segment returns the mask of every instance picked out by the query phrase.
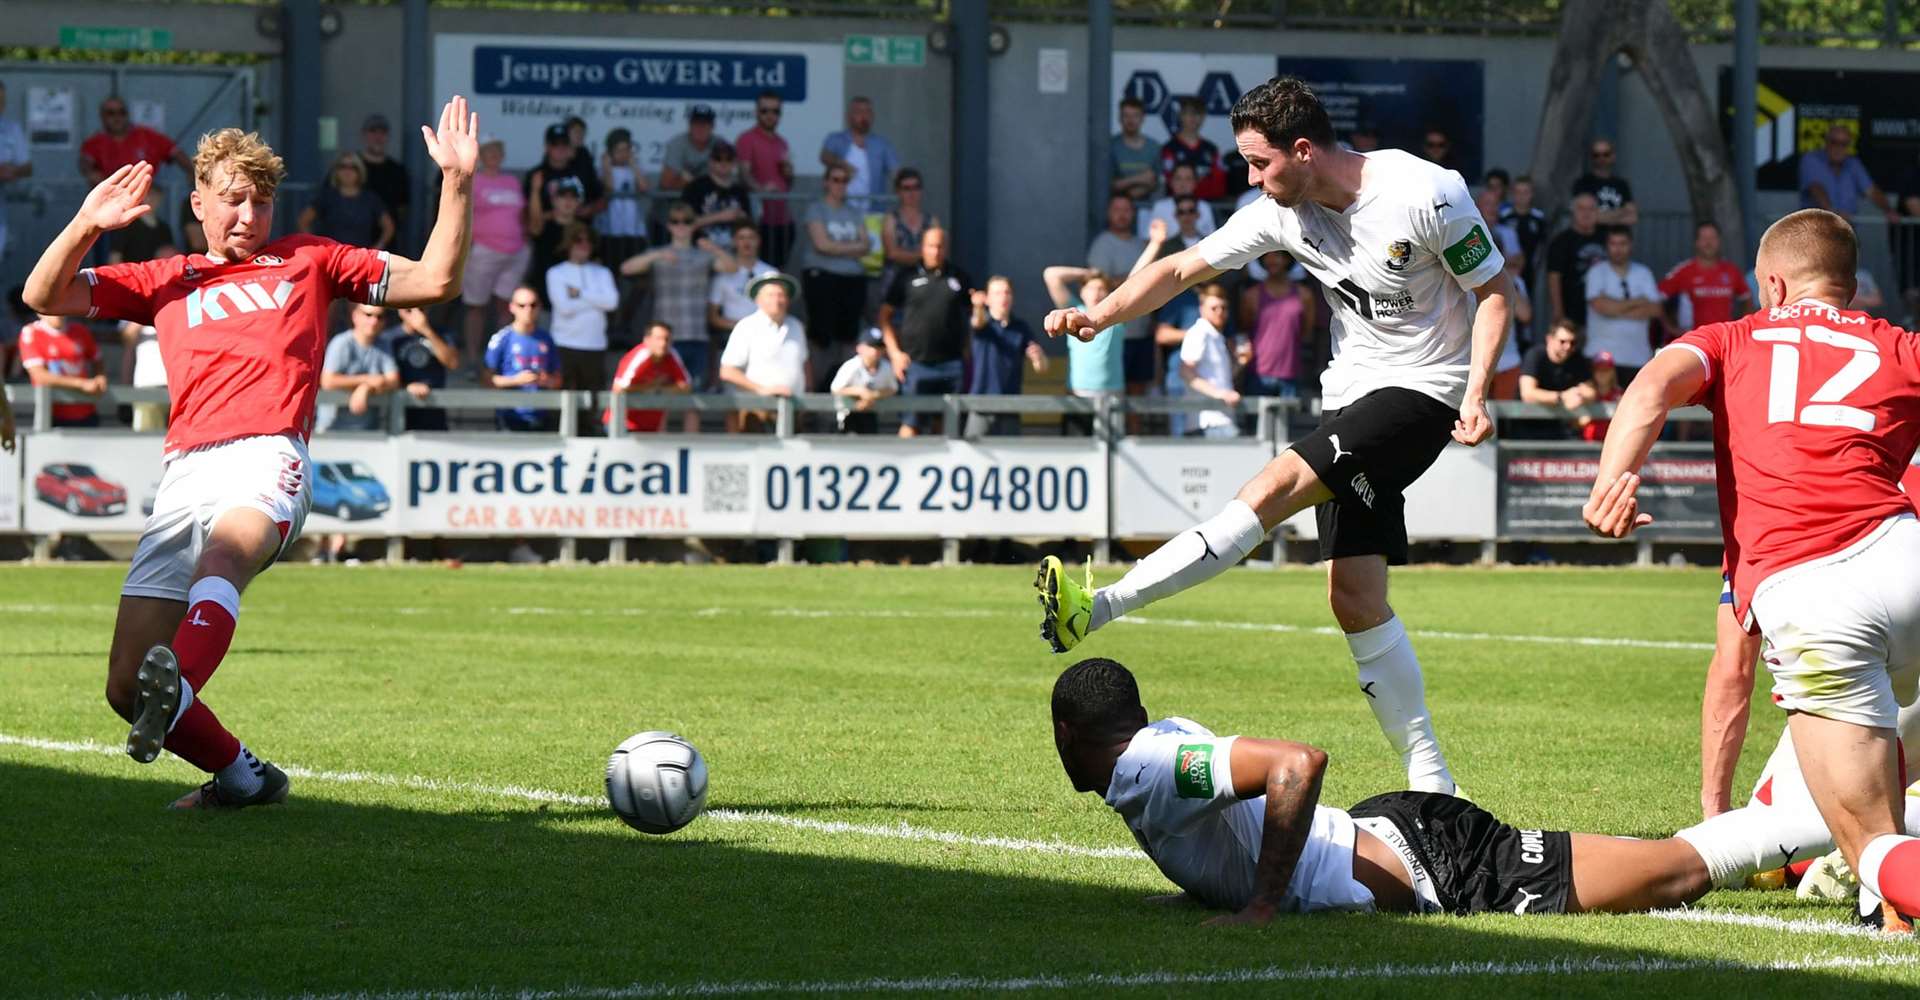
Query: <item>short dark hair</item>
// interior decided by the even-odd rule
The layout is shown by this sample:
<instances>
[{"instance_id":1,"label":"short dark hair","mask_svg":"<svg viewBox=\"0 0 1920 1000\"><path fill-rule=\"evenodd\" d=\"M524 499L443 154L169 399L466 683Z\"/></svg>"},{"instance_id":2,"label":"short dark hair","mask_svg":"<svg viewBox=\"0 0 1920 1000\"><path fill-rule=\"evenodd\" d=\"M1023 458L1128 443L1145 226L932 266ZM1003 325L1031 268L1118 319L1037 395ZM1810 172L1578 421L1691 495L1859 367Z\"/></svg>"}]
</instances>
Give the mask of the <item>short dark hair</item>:
<instances>
[{"instance_id":1,"label":"short dark hair","mask_svg":"<svg viewBox=\"0 0 1920 1000\"><path fill-rule=\"evenodd\" d=\"M1609 240L1614 236L1624 236L1629 242L1633 242L1633 233L1632 228L1622 225L1607 228L1603 235L1605 239Z\"/></svg>"},{"instance_id":2,"label":"short dark hair","mask_svg":"<svg viewBox=\"0 0 1920 1000\"><path fill-rule=\"evenodd\" d=\"M1122 98L1118 105L1120 109L1134 108L1144 113L1146 109L1145 104L1142 100L1133 96L1129 95Z\"/></svg>"},{"instance_id":3,"label":"short dark hair","mask_svg":"<svg viewBox=\"0 0 1920 1000\"><path fill-rule=\"evenodd\" d=\"M743 218L736 221L729 231L736 234L742 231L750 230L758 234L757 224L749 218Z\"/></svg>"},{"instance_id":4,"label":"short dark hair","mask_svg":"<svg viewBox=\"0 0 1920 1000\"><path fill-rule=\"evenodd\" d=\"M1197 96L1187 96L1179 99L1178 104L1180 112L1184 114L1189 111L1197 112L1204 115L1207 110L1205 102Z\"/></svg>"},{"instance_id":5,"label":"short dark hair","mask_svg":"<svg viewBox=\"0 0 1920 1000\"><path fill-rule=\"evenodd\" d=\"M1483 179L1483 183L1488 183L1497 179L1503 185L1510 186L1512 182L1509 172L1503 168L1495 167L1487 171Z\"/></svg>"},{"instance_id":6,"label":"short dark hair","mask_svg":"<svg viewBox=\"0 0 1920 1000\"><path fill-rule=\"evenodd\" d=\"M1052 692L1051 707L1053 719L1078 727L1095 730L1116 730L1144 725L1145 715L1135 678L1123 665L1111 659L1089 658L1069 666L1058 678Z\"/></svg>"},{"instance_id":7,"label":"short dark hair","mask_svg":"<svg viewBox=\"0 0 1920 1000\"><path fill-rule=\"evenodd\" d=\"M921 171L913 166L904 166L897 171L894 180L894 187L897 192L902 183L908 180L916 180L921 182L924 189L925 181Z\"/></svg>"},{"instance_id":8,"label":"short dark hair","mask_svg":"<svg viewBox=\"0 0 1920 1000\"><path fill-rule=\"evenodd\" d=\"M649 333L656 328L666 331L670 340L673 333L673 328L671 324L666 321L655 319L648 323L645 331Z\"/></svg>"},{"instance_id":9,"label":"short dark hair","mask_svg":"<svg viewBox=\"0 0 1920 1000\"><path fill-rule=\"evenodd\" d=\"M1318 147L1331 148L1335 142L1333 127L1324 107L1307 84L1293 76L1280 76L1260 84L1243 94L1233 106L1230 117L1230 127L1235 134L1251 129L1257 131L1271 144L1278 148L1288 147L1303 137Z\"/></svg>"},{"instance_id":10,"label":"short dark hair","mask_svg":"<svg viewBox=\"0 0 1920 1000\"><path fill-rule=\"evenodd\" d=\"M1695 231L1696 237L1702 229L1712 228L1717 233L1722 232L1716 221L1710 220L1701 220L1696 223Z\"/></svg>"}]
</instances>

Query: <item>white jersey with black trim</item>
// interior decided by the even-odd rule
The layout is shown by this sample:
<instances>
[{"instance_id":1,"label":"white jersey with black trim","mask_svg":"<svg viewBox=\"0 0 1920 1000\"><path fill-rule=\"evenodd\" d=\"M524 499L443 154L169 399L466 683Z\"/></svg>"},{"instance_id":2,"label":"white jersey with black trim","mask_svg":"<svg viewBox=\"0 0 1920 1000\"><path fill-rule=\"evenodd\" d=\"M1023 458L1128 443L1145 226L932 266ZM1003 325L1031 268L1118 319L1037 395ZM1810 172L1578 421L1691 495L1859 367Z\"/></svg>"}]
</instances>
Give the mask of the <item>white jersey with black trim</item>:
<instances>
[{"instance_id":1,"label":"white jersey with black trim","mask_svg":"<svg viewBox=\"0 0 1920 1000\"><path fill-rule=\"evenodd\" d=\"M1499 274L1506 263L1459 174L1396 149L1370 151L1356 201L1342 213L1309 201L1290 209L1264 197L1235 212L1219 229L1198 244L1198 252L1213 269L1236 270L1272 250L1285 250L1323 285L1333 309L1333 357L1321 379L1325 407L1342 408L1375 390L1392 386L1411 388L1457 408L1463 401L1470 360L1472 316L1476 305L1471 292Z\"/></svg>"},{"instance_id":2,"label":"white jersey with black trim","mask_svg":"<svg viewBox=\"0 0 1920 1000\"><path fill-rule=\"evenodd\" d=\"M1168 879L1210 907L1240 910L1252 899L1264 825L1264 795L1242 801L1234 796L1229 752L1236 737L1219 738L1196 722L1176 717L1149 724L1137 733L1117 763L1104 801L1121 815L1143 849ZM1356 824L1345 811L1318 805L1307 840L1287 890L1282 909L1293 913L1326 910L1370 911L1375 907L1371 892L1352 877Z\"/></svg>"}]
</instances>

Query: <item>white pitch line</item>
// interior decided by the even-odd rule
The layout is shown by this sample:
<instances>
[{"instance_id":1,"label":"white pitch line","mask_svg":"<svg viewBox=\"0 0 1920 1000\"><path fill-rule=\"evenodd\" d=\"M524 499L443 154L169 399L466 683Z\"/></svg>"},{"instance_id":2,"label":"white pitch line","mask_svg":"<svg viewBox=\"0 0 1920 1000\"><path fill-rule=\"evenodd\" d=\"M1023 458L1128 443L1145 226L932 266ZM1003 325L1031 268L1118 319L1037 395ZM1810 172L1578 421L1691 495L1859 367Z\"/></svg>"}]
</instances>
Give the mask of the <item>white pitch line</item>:
<instances>
[{"instance_id":1,"label":"white pitch line","mask_svg":"<svg viewBox=\"0 0 1920 1000\"><path fill-rule=\"evenodd\" d=\"M535 606L508 606L488 609L468 609L468 613L534 617L607 617L611 618L761 616L776 618L816 619L982 620L1031 618L1029 614L982 609L929 610L716 606L687 610L616 607L610 608ZM1408 634L1417 638L1477 642L1493 642L1688 651L1712 651L1714 644L1694 641L1644 639L1628 637L1516 634L1409 628ZM1116 621L1127 625L1311 635L1341 637L1344 632L1334 626L1308 626L1283 623L1130 616ZM0 603L0 612L23 614L66 613L97 610L63 605ZM358 609L393 615L418 616L447 613L447 608L403 607ZM307 613L306 609L263 607L253 613ZM333 608L341 613L357 609ZM97 609L105 616L112 609Z\"/></svg>"},{"instance_id":2,"label":"white pitch line","mask_svg":"<svg viewBox=\"0 0 1920 1000\"><path fill-rule=\"evenodd\" d=\"M1107 859L1146 860L1144 855L1132 846L1096 846L925 829L907 824L863 824L798 817L768 811L715 808L706 811L703 817L724 824L768 825L834 836L861 836L904 841L960 845L1011 851ZM328 771L281 763L287 774L317 781L480 795L533 802L597 807L605 805L603 798L513 785L492 785L416 776L402 776L356 771ZM1645 916L1679 922L1749 927L1799 935L1854 937L1875 937L1873 933L1857 925L1823 920L1793 921L1762 915L1684 909L1652 912ZM0 733L0 745L58 753L117 756L123 749L95 742L63 741Z\"/></svg>"},{"instance_id":3,"label":"white pitch line","mask_svg":"<svg viewBox=\"0 0 1920 1000\"><path fill-rule=\"evenodd\" d=\"M1643 975L1698 971L1769 972L1851 970L1913 966L1920 958L1906 953L1867 957L1821 956L1757 963L1718 959L1629 958L1568 958L1508 962L1384 963L1372 965L1276 967L1200 972L1155 971L1129 974L1040 975L1002 978L965 976L831 980L700 982L682 985L640 984L611 988L440 990L299 994L293 1000L557 1000L566 996L600 1000L642 1000L646 998L723 997L768 994L915 993L1006 993L1047 990L1151 988L1155 987L1294 983L1485 977L1603 975Z\"/></svg>"}]
</instances>

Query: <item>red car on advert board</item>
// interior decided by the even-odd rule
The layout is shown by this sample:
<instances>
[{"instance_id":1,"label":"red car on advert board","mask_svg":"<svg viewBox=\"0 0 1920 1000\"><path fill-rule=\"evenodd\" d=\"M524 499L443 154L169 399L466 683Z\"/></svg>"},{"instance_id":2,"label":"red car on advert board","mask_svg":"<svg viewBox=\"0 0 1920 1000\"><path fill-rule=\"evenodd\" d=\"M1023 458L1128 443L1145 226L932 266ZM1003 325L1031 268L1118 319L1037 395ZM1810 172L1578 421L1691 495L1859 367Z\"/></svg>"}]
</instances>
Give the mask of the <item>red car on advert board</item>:
<instances>
[{"instance_id":1,"label":"red car on advert board","mask_svg":"<svg viewBox=\"0 0 1920 1000\"><path fill-rule=\"evenodd\" d=\"M76 463L59 463L44 466L35 479L35 495L42 501L65 510L68 514L76 516L103 517L124 513L128 500L124 487L100 477L90 466Z\"/></svg>"}]
</instances>

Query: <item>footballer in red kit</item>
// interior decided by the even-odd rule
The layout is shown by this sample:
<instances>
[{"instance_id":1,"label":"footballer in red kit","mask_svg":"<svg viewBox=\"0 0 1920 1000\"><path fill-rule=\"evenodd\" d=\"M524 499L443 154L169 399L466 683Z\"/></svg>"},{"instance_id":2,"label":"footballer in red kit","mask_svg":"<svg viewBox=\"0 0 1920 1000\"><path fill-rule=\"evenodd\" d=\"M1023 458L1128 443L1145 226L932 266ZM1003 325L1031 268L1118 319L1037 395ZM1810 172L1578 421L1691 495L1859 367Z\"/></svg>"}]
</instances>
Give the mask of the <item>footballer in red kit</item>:
<instances>
[{"instance_id":1,"label":"footballer in red kit","mask_svg":"<svg viewBox=\"0 0 1920 1000\"><path fill-rule=\"evenodd\" d=\"M295 542L312 501L308 438L328 334L326 314L334 299L397 307L437 304L457 294L471 238L471 187L477 156L477 118L457 95L443 108L438 127L422 126L424 144L443 175L438 218L420 260L298 234L271 242L274 193L285 174L283 161L255 134L228 128L201 137L193 163L192 209L207 235L208 252L148 262L80 267L101 234L128 225L147 212L153 167L143 161L118 168L89 193L78 213L40 257L24 289L26 303L43 314L131 321L155 327L169 375L171 419L164 446L165 470L122 592L108 664L107 699L130 726L126 752L144 764L168 749L212 776L173 804L177 808L234 808L283 801L289 789L286 773L255 756L215 718L202 693L233 639L242 590Z\"/></svg>"},{"instance_id":2,"label":"footballer in red kit","mask_svg":"<svg viewBox=\"0 0 1920 1000\"><path fill-rule=\"evenodd\" d=\"M1699 403L1713 411L1719 497L1734 618L1764 637L1764 660L1773 677L1772 700L1786 711L1799 764L1822 816L1862 887L1903 915L1920 914L1920 838L1903 835L1897 716L1920 687L1920 523L1900 483L1920 441L1920 336L1845 306L1853 297L1859 248L1850 224L1834 213L1809 208L1776 222L1762 238L1755 266L1763 309L1742 319L1695 328L1659 354L1629 389L1616 410L1584 517L1594 532L1618 539L1653 520L1637 510L1638 473L1671 407Z\"/></svg>"}]
</instances>

